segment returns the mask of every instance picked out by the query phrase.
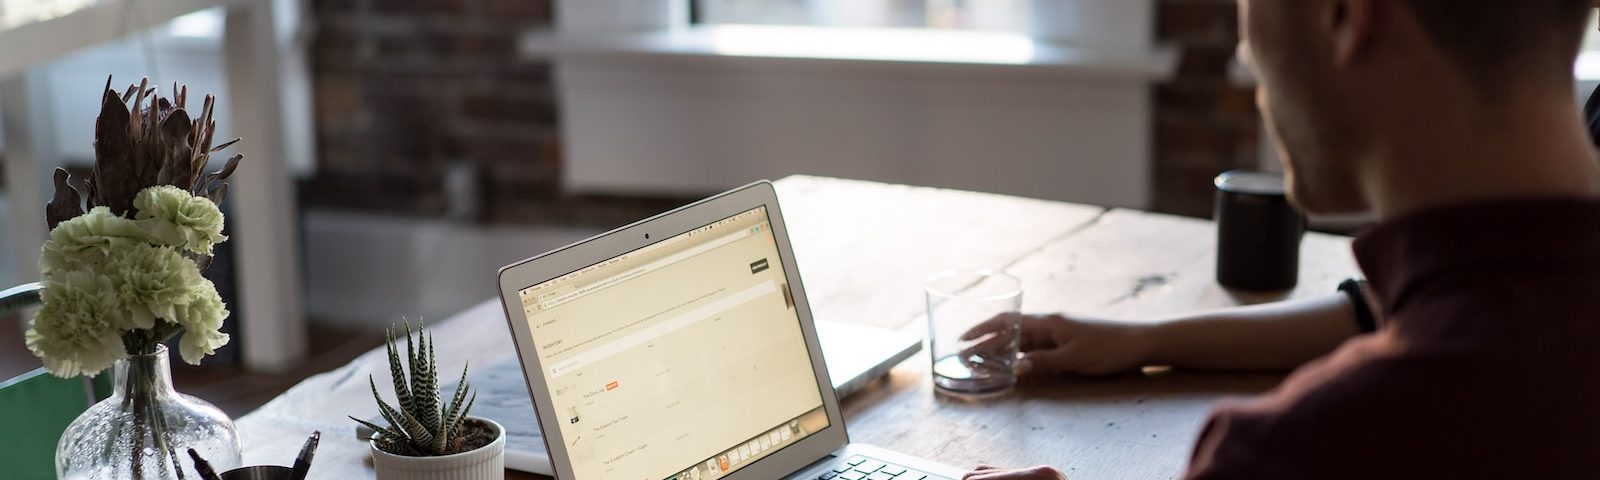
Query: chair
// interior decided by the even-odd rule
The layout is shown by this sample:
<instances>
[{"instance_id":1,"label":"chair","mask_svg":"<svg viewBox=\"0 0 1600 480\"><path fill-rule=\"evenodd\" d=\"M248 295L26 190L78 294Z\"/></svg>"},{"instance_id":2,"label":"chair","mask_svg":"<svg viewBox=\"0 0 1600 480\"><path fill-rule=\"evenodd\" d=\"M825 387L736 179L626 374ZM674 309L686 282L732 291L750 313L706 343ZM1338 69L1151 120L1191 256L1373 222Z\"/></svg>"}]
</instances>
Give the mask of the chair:
<instances>
[{"instance_id":1,"label":"chair","mask_svg":"<svg viewBox=\"0 0 1600 480\"><path fill-rule=\"evenodd\" d=\"M40 305L42 301L40 295L42 287L39 283L34 282L0 291L0 318L29 307Z\"/></svg>"},{"instance_id":2,"label":"chair","mask_svg":"<svg viewBox=\"0 0 1600 480\"><path fill-rule=\"evenodd\" d=\"M50 375L45 369L39 368L8 380L0 381L0 412L5 428L0 430L0 465L4 465L7 478L30 479L51 479L55 477L54 458L56 443L69 424L92 404L110 394L110 375L64 379ZM35 283L0 291L0 319L16 311L39 303L39 285Z\"/></svg>"}]
</instances>

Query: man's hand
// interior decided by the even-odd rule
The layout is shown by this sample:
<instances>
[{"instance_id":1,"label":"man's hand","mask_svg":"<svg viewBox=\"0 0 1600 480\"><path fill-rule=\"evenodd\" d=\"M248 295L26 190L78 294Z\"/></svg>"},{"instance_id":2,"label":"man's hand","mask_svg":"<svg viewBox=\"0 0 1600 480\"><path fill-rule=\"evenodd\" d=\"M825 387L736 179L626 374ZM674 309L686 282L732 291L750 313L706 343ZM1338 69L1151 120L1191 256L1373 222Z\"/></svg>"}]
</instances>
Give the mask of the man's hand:
<instances>
[{"instance_id":1,"label":"man's hand","mask_svg":"<svg viewBox=\"0 0 1600 480\"><path fill-rule=\"evenodd\" d=\"M964 475L961 480L1068 480L1064 474L1050 466L1039 466L1023 469L1004 469L982 465L975 470Z\"/></svg>"},{"instance_id":2,"label":"man's hand","mask_svg":"<svg viewBox=\"0 0 1600 480\"><path fill-rule=\"evenodd\" d=\"M1053 315L1004 314L981 323L963 335L962 340L977 340L987 335L999 332L1015 322L1020 326L1021 335L1020 348L1023 354L1016 367L1020 376L1035 373L1072 373L1088 375L1103 375L1129 372L1143 366L1150 347L1144 333L1146 326Z\"/></svg>"}]
</instances>

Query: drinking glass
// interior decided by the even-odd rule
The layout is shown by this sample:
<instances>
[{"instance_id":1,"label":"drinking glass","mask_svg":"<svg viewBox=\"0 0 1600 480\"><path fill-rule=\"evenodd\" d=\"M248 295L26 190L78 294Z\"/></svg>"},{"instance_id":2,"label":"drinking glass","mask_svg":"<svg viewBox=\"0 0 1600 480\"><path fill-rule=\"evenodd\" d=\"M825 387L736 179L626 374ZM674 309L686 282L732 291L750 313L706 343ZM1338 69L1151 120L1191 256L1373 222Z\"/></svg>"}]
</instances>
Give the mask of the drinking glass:
<instances>
[{"instance_id":1,"label":"drinking glass","mask_svg":"<svg viewBox=\"0 0 1600 480\"><path fill-rule=\"evenodd\" d=\"M950 392L969 394L995 393L1011 388L1016 382L1013 366L1018 356L1020 331L1017 314L1020 309L1022 297L1022 283L1015 277L997 270L958 270L937 274L927 280L925 287L933 381L937 388Z\"/></svg>"}]
</instances>

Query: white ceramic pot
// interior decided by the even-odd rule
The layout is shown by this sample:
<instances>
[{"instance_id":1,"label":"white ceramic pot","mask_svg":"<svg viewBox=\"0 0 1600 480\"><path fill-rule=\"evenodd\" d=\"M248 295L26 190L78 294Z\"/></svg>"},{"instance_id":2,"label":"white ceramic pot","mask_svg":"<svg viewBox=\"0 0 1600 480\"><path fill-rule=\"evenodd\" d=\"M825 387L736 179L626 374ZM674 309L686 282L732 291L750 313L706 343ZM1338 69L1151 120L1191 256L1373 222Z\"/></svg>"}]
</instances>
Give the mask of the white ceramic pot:
<instances>
[{"instance_id":1,"label":"white ceramic pot","mask_svg":"<svg viewBox=\"0 0 1600 480\"><path fill-rule=\"evenodd\" d=\"M489 419L471 416L467 418L483 421L493 426L496 431L496 438L490 444L472 451L437 457L413 457L390 454L379 449L374 441L369 444L378 480L504 480L504 450L506 435L503 426Z\"/></svg>"}]
</instances>

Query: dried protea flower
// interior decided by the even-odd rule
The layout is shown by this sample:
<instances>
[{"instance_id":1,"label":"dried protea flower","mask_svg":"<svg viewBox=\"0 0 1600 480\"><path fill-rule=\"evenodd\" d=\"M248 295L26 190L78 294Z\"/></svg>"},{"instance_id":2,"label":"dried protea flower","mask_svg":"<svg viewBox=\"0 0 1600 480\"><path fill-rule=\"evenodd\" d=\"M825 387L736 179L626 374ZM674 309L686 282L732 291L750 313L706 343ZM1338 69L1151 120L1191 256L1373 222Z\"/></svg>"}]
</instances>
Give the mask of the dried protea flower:
<instances>
[{"instance_id":1,"label":"dried protea flower","mask_svg":"<svg viewBox=\"0 0 1600 480\"><path fill-rule=\"evenodd\" d=\"M53 229L60 223L83 214L82 195L68 182L71 176L64 168L57 168L54 172L54 181L55 191L54 196L46 206L46 215L49 228Z\"/></svg>"},{"instance_id":2,"label":"dried protea flower","mask_svg":"<svg viewBox=\"0 0 1600 480\"><path fill-rule=\"evenodd\" d=\"M237 143L238 138L213 147L215 98L206 95L198 117L191 117L187 110L187 87L174 84L174 98L159 97L147 78L120 94L111 89L108 77L95 130L95 166L89 179L79 178L58 167L54 174L55 194L46 207L46 219L51 229L98 206L104 206L117 216L131 217L136 195L148 187L170 185L220 205L228 192L227 180L236 169L243 155L234 154L219 171L201 175L211 155ZM201 252L182 252L195 261L203 272L210 264L211 255Z\"/></svg>"},{"instance_id":3,"label":"dried protea flower","mask_svg":"<svg viewBox=\"0 0 1600 480\"><path fill-rule=\"evenodd\" d=\"M82 195L88 199L87 207L106 206L119 215L128 215L135 195L144 188L159 185L173 185L197 195L207 197L220 204L227 191L227 180L243 156L233 155L222 170L205 175L201 174L211 155L231 146L238 138L213 147L214 126L214 96L206 95L198 117L191 117L187 110L187 86L173 85L174 98L161 98L146 78L120 94L111 89L108 77L95 132L95 168ZM62 193L62 185L71 185L75 179L68 176L57 182L57 201L62 205L49 208L51 227L67 218L57 218L74 212L66 205L73 200ZM84 211L85 206L78 206L77 213Z\"/></svg>"}]
</instances>

